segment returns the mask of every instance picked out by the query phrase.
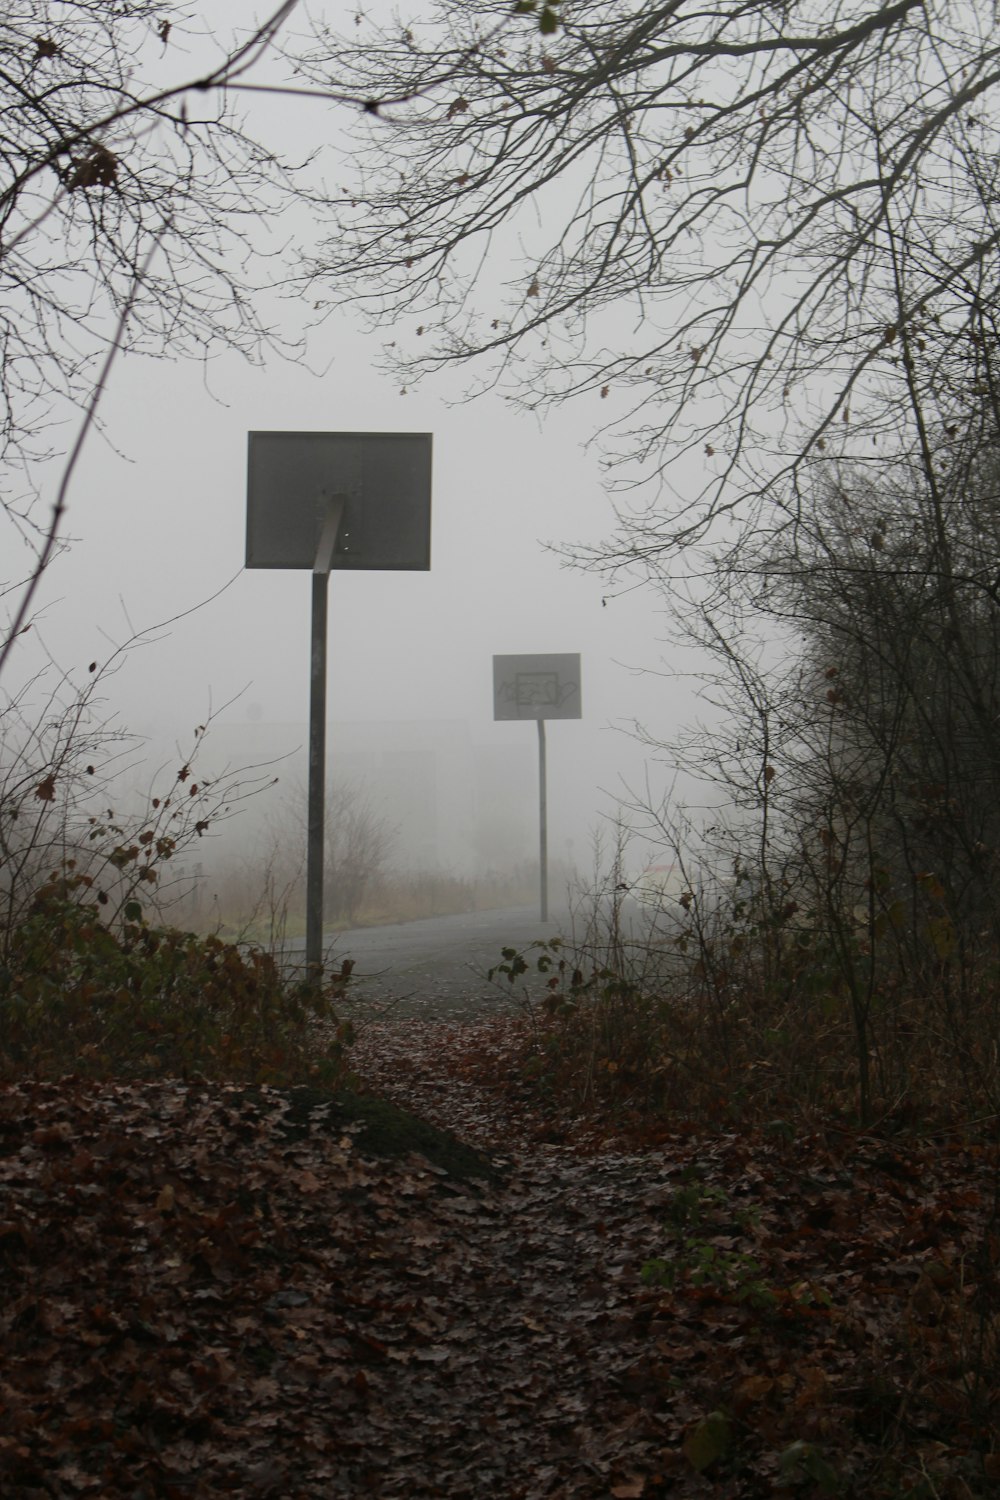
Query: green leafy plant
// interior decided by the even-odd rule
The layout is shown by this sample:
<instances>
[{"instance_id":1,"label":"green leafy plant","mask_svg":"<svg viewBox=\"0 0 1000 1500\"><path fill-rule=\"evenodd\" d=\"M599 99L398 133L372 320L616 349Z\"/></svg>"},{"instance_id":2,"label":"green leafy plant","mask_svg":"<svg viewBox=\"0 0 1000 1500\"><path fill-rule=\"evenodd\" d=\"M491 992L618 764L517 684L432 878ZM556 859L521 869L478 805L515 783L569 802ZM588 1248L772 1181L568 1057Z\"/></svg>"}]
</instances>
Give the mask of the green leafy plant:
<instances>
[{"instance_id":1,"label":"green leafy plant","mask_svg":"<svg viewBox=\"0 0 1000 1500\"><path fill-rule=\"evenodd\" d=\"M783 1450L779 1458L779 1473L782 1484L789 1487L814 1485L822 1496L839 1496L843 1491L840 1479L814 1443L798 1440Z\"/></svg>"},{"instance_id":2,"label":"green leafy plant","mask_svg":"<svg viewBox=\"0 0 1000 1500\"><path fill-rule=\"evenodd\" d=\"M658 1258L645 1262L642 1268L642 1277L645 1284L660 1285L672 1290L681 1279L694 1287L710 1287L738 1302L746 1302L758 1309L777 1307L779 1299L762 1278L760 1265L753 1257L742 1252L724 1250L698 1238L685 1236L678 1245L676 1254L670 1259Z\"/></svg>"},{"instance_id":3,"label":"green leafy plant","mask_svg":"<svg viewBox=\"0 0 1000 1500\"><path fill-rule=\"evenodd\" d=\"M755 1222L754 1210L734 1207L721 1187L701 1182L695 1171L687 1171L685 1184L674 1193L665 1213L663 1227L670 1246L666 1252L643 1263L640 1276L645 1284L673 1290L683 1284L697 1288L710 1288L724 1298L746 1304L759 1311L771 1311L781 1306L797 1308L815 1305L829 1306L831 1300L825 1289L813 1287L777 1288L770 1284L758 1259L748 1251L732 1247L732 1229L749 1230Z\"/></svg>"}]
</instances>

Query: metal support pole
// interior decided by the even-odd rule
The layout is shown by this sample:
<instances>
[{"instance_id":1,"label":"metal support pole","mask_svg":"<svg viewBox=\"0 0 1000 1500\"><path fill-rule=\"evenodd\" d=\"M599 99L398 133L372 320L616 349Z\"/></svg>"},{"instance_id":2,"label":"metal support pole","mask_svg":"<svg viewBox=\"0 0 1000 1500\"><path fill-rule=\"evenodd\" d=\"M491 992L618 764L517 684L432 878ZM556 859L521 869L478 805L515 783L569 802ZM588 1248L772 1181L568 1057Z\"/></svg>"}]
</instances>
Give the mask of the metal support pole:
<instances>
[{"instance_id":1,"label":"metal support pole","mask_svg":"<svg viewBox=\"0 0 1000 1500\"><path fill-rule=\"evenodd\" d=\"M325 755L326 719L328 571L312 574L311 662L309 749L306 904L306 977L309 982L321 982L323 969L323 898L326 759Z\"/></svg>"},{"instance_id":2,"label":"metal support pole","mask_svg":"<svg viewBox=\"0 0 1000 1500\"><path fill-rule=\"evenodd\" d=\"M321 984L323 973L323 908L325 820L327 650L329 573L344 507L344 497L326 497L325 514L319 529L312 579L311 652L306 896L306 978L309 983Z\"/></svg>"},{"instance_id":3,"label":"metal support pole","mask_svg":"<svg viewBox=\"0 0 1000 1500\"><path fill-rule=\"evenodd\" d=\"M545 720L537 718L539 763L539 854L540 876L540 918L544 923L548 918L548 872L547 849L547 801Z\"/></svg>"}]
</instances>

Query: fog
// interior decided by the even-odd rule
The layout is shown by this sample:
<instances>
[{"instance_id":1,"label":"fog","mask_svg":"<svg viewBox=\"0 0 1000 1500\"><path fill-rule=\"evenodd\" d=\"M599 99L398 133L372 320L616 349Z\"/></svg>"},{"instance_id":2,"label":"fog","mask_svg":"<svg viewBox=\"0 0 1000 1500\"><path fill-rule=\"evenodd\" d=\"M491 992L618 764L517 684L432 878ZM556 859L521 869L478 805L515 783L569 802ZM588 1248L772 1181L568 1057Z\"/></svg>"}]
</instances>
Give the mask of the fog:
<instances>
[{"instance_id":1,"label":"fog","mask_svg":"<svg viewBox=\"0 0 1000 1500\"><path fill-rule=\"evenodd\" d=\"M328 754L329 774L378 783L378 763L403 755L437 757L438 823L428 845L426 803L409 811L425 832L407 838L397 776L391 815L415 855L466 861L476 851L468 800L518 819L520 855L532 849L537 742L532 722L493 722L492 656L496 653L581 653L583 718L548 723L550 839L555 850L585 851L596 824L612 816L625 785L664 787L664 775L630 733L637 719L664 739L691 708L689 692L663 676L661 601L645 590L611 594L601 578L566 568L545 543L596 541L608 530L610 514L580 412L549 420L542 429L487 399L450 409L428 392L402 398L368 367L361 336L340 346L322 378L278 361L259 373L228 359L211 367L212 395L195 367L124 358L114 372L103 415L108 441L92 438L71 489L67 525L73 544L52 566L40 597L35 631L62 668L80 674L135 633L152 631L106 683L107 707L147 743L150 763L186 752L195 726L211 721L201 753L202 767L279 760L307 743L311 577L306 572L244 569L247 431L257 429L430 431L434 436L431 570L426 573L333 573L329 594ZM37 658L27 639L11 671ZM279 765L274 773L284 782L302 771Z\"/></svg>"},{"instance_id":2,"label":"fog","mask_svg":"<svg viewBox=\"0 0 1000 1500\"><path fill-rule=\"evenodd\" d=\"M690 662L663 651L664 601L648 588L612 587L598 575L568 568L553 547L600 542L615 520L590 441L606 412L594 396L538 420L514 412L492 395L464 403L459 376L403 394L375 369L376 344L346 315L311 331L305 364L269 358L262 370L228 355L206 365L124 356L115 362L100 410L101 432L91 432L70 489L64 534L72 543L52 564L39 591L33 624L8 667L8 692L47 656L80 679L133 636L144 636L101 685L105 712L142 741L129 778L133 787L190 752L195 726L209 726L197 758L201 777L264 764L278 783L204 838L205 859L245 858L261 830L292 817L301 802L308 728L310 581L308 572L244 569L247 433L253 430L412 431L433 433L432 559L429 573L333 572L329 591L328 778L360 789L393 829L393 858L402 864L473 872L532 860L537 847L537 743L534 723L493 720L492 656L501 653L580 653L583 718L547 724L550 856L564 868L589 871L595 835L607 839L622 799L666 797L674 772L634 734L636 722L664 742L697 710ZM309 309L274 296L271 316L276 327L309 327ZM57 461L41 474L39 517L48 509L62 468ZM71 418L53 444L68 449L77 426ZM282 225L283 231L308 243L309 226ZM12 546L5 543L9 577L18 569Z\"/></svg>"}]
</instances>

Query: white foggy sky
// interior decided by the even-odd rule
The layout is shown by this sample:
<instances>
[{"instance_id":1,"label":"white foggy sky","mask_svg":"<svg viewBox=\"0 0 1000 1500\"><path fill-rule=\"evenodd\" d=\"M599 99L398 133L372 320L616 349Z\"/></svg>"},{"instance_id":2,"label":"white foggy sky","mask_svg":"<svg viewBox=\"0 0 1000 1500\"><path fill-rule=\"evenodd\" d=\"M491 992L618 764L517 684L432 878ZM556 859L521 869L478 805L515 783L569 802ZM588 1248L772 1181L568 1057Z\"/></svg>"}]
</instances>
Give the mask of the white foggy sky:
<instances>
[{"instance_id":1,"label":"white foggy sky","mask_svg":"<svg viewBox=\"0 0 1000 1500\"><path fill-rule=\"evenodd\" d=\"M155 741L188 743L192 728L241 692L219 718L229 725L245 723L252 706L265 722L301 724L304 738L308 712L309 574L242 568L246 501L246 433L254 429L432 431L434 438L432 569L428 574L334 573L331 577L328 698L332 751L338 721L466 720L474 743L535 747L534 727L492 721L492 654L581 652L584 719L548 725L550 818L555 848L572 836L579 847L626 782L663 792L669 776L625 730L635 718L664 740L697 710L690 686L637 670L663 671L661 600L648 588L612 597L599 577L566 569L542 542L594 542L610 533L614 515L600 482L596 456L583 446L607 411L590 397L536 423L505 408L493 396L449 408L441 397L461 390L460 378L403 395L371 366L376 348L346 316L316 332L308 361L322 376L275 358L261 372L228 355L210 363L207 386L197 365L128 357L115 365L100 416L121 455L92 433L70 492L65 532L77 540L51 567L40 594L39 631L63 668L80 671L130 632L147 629L210 596L239 571L224 595L171 626L161 640L138 651L109 685L108 702L126 727ZM208 738L203 775L213 762ZM26 644L20 670L33 660Z\"/></svg>"},{"instance_id":2,"label":"white foggy sky","mask_svg":"<svg viewBox=\"0 0 1000 1500\"><path fill-rule=\"evenodd\" d=\"M213 707L223 723L245 722L252 707L266 722L307 724L310 575L286 570L243 570L247 431L259 428L318 430L424 430L434 432L432 567L429 573L335 573L331 576L328 699L333 751L337 721L467 719L473 742L535 747L533 725L492 722L492 654L577 651L582 655L584 719L549 724L550 811L555 839L581 836L611 805L623 777L636 786L645 776L646 753L624 730L637 718L666 738L691 703L683 689L636 669L661 666L659 598L645 589L610 598L600 578L566 569L542 542L596 540L606 533L612 515L592 456L582 450L588 424L581 410L562 413L539 426L488 399L448 409L428 389L403 398L367 365L365 340L355 334L321 379L274 360L263 373L228 358L212 365L213 401L196 366L127 359L115 369L103 414L110 436L128 450L123 458L92 438L71 491L67 527L77 541L52 567L43 596L41 632L62 666L80 670L129 634L125 616L143 630L206 599L239 571L225 594L171 626L162 639L139 650L109 685L109 699L126 726L158 743L187 740ZM213 763L210 736L203 764Z\"/></svg>"}]
</instances>

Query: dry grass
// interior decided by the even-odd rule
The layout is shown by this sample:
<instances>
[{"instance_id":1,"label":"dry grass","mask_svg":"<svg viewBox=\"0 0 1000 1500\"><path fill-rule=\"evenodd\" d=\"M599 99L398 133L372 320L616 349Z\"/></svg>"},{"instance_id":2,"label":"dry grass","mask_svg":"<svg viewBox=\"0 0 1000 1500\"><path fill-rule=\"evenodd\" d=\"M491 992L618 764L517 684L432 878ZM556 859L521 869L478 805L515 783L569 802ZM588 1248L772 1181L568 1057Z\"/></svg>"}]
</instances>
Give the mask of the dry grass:
<instances>
[{"instance_id":1,"label":"dry grass","mask_svg":"<svg viewBox=\"0 0 1000 1500\"><path fill-rule=\"evenodd\" d=\"M528 864L507 872L489 872L475 876L463 876L432 868L387 873L371 883L358 906L350 912L334 911L328 924L332 930L372 926L523 905L537 898L537 872ZM285 939L301 938L305 931L304 883L300 878L282 879L273 867L254 867L245 863L224 868L218 877L191 887L170 909L170 920L204 934L212 932L276 947Z\"/></svg>"}]
</instances>

